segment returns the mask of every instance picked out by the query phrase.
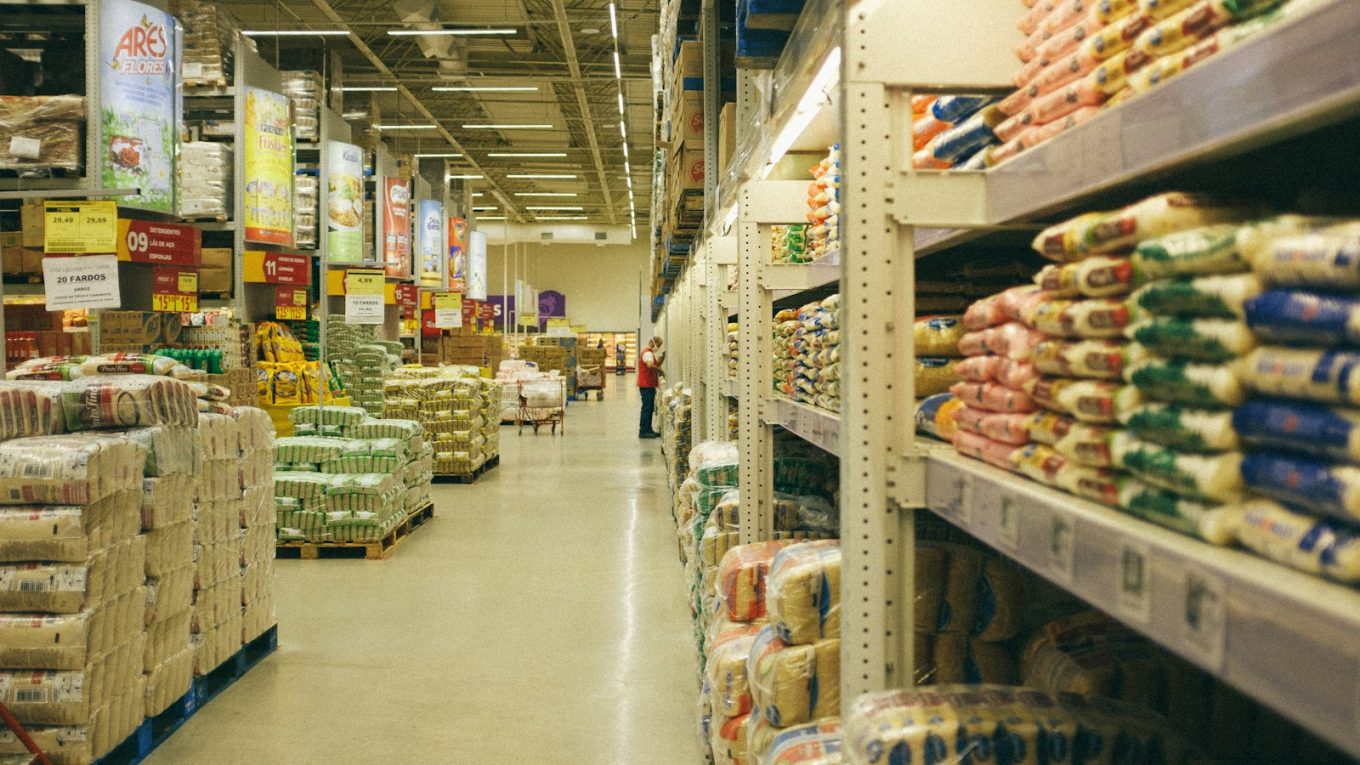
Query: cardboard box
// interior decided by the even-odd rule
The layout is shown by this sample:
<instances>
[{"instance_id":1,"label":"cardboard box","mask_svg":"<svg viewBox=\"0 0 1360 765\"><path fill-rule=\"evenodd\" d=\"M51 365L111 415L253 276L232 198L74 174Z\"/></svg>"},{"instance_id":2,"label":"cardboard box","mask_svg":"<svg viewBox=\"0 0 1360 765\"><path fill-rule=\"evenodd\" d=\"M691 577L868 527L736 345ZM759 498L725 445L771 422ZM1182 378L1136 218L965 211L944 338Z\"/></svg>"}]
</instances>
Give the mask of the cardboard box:
<instances>
[{"instance_id":1,"label":"cardboard box","mask_svg":"<svg viewBox=\"0 0 1360 765\"><path fill-rule=\"evenodd\" d=\"M198 289L200 293L230 293L232 289L232 273L230 269L207 268L203 266L198 273Z\"/></svg>"},{"instance_id":2,"label":"cardboard box","mask_svg":"<svg viewBox=\"0 0 1360 765\"><path fill-rule=\"evenodd\" d=\"M22 255L22 273L29 274L41 274L43 271L42 263L44 256L43 250L39 249L26 248L21 251Z\"/></svg>"},{"instance_id":3,"label":"cardboard box","mask_svg":"<svg viewBox=\"0 0 1360 765\"><path fill-rule=\"evenodd\" d=\"M724 177L731 162L735 151L736 137L735 111L736 103L729 103L724 105L719 115L718 144L719 178Z\"/></svg>"},{"instance_id":4,"label":"cardboard box","mask_svg":"<svg viewBox=\"0 0 1360 765\"><path fill-rule=\"evenodd\" d=\"M671 157L671 169L670 176L673 190L677 192L693 189L703 190L705 177L704 154L702 146L696 148L689 146L681 146L674 151Z\"/></svg>"},{"instance_id":5,"label":"cardboard box","mask_svg":"<svg viewBox=\"0 0 1360 765\"><path fill-rule=\"evenodd\" d=\"M202 247L201 252L201 269L215 269L231 271L233 262L233 248L216 248Z\"/></svg>"},{"instance_id":6,"label":"cardboard box","mask_svg":"<svg viewBox=\"0 0 1360 765\"><path fill-rule=\"evenodd\" d=\"M163 314L140 311L105 311L100 314L98 328L101 346L106 343L127 346L145 345L161 342L165 336ZM178 330L178 321L174 323Z\"/></svg>"},{"instance_id":7,"label":"cardboard box","mask_svg":"<svg viewBox=\"0 0 1360 765\"><path fill-rule=\"evenodd\" d=\"M44 215L45 207L43 199L26 200L21 207L21 227L24 247L37 248L41 250L43 246L44 228Z\"/></svg>"},{"instance_id":8,"label":"cardboard box","mask_svg":"<svg viewBox=\"0 0 1360 765\"><path fill-rule=\"evenodd\" d=\"M677 94L672 105L670 120L670 142L673 147L688 147L702 150L704 139L704 101L702 92L686 91Z\"/></svg>"},{"instance_id":9,"label":"cardboard box","mask_svg":"<svg viewBox=\"0 0 1360 765\"><path fill-rule=\"evenodd\" d=\"M679 43L679 51L673 63L672 70L676 78L703 78L703 53L702 44L697 41L685 41Z\"/></svg>"}]
</instances>

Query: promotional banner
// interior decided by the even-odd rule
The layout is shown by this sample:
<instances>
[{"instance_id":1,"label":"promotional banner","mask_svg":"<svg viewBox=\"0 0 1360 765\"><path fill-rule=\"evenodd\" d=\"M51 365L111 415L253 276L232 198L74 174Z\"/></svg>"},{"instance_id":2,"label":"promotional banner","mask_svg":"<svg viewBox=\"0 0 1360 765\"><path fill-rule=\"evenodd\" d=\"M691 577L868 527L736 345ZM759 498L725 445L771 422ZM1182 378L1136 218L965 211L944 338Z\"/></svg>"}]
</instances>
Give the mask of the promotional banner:
<instances>
[{"instance_id":1,"label":"promotional banner","mask_svg":"<svg viewBox=\"0 0 1360 765\"><path fill-rule=\"evenodd\" d=\"M561 318L567 316L565 294L552 290L545 290L539 293L537 304L540 317L554 317Z\"/></svg>"},{"instance_id":2,"label":"promotional banner","mask_svg":"<svg viewBox=\"0 0 1360 765\"><path fill-rule=\"evenodd\" d=\"M448 222L448 269L450 289L462 293L466 287L467 249L467 222L465 218L449 217Z\"/></svg>"},{"instance_id":3,"label":"promotional banner","mask_svg":"<svg viewBox=\"0 0 1360 765\"><path fill-rule=\"evenodd\" d=\"M177 132L175 20L171 15L148 5L128 0L107 0L99 5L100 114L99 119L101 182L104 188L137 188L140 194L118 198L124 206L169 213L175 212L175 161Z\"/></svg>"},{"instance_id":4,"label":"promotional banner","mask_svg":"<svg viewBox=\"0 0 1360 765\"><path fill-rule=\"evenodd\" d=\"M480 301L487 299L487 242L486 233L479 231L472 231L469 236L469 245L466 282L466 294L468 298Z\"/></svg>"},{"instance_id":5,"label":"promotional banner","mask_svg":"<svg viewBox=\"0 0 1360 765\"><path fill-rule=\"evenodd\" d=\"M417 230L417 249L420 272L420 283L425 286L440 287L445 286L444 273L444 217L442 203L432 200L419 200Z\"/></svg>"},{"instance_id":6,"label":"promotional banner","mask_svg":"<svg viewBox=\"0 0 1360 765\"><path fill-rule=\"evenodd\" d=\"M331 262L349 263L364 262L362 221L363 207L363 151L359 146L334 141L327 144L325 157L327 176L326 204L327 256Z\"/></svg>"},{"instance_id":7,"label":"promotional banner","mask_svg":"<svg viewBox=\"0 0 1360 765\"><path fill-rule=\"evenodd\" d=\"M383 245L383 259L387 273L392 276L405 277L411 273L411 210L410 187L403 179L391 177L383 177L382 211L384 240Z\"/></svg>"},{"instance_id":8,"label":"promotional banner","mask_svg":"<svg viewBox=\"0 0 1360 765\"><path fill-rule=\"evenodd\" d=\"M293 239L293 184L294 160L289 99L285 96L257 88L247 87L245 97L244 131L245 207L243 212L246 241L285 246L291 246Z\"/></svg>"}]
</instances>

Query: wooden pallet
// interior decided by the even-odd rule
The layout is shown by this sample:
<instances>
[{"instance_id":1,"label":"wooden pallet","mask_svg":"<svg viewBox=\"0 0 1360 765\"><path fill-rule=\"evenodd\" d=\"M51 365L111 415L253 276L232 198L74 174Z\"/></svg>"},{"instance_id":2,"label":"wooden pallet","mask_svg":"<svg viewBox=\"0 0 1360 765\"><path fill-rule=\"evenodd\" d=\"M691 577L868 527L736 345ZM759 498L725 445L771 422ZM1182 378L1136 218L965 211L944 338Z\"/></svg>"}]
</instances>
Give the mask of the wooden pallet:
<instances>
[{"instance_id":1,"label":"wooden pallet","mask_svg":"<svg viewBox=\"0 0 1360 765\"><path fill-rule=\"evenodd\" d=\"M105 756L95 761L95 765L136 765L144 760L161 744L188 721L196 712L275 651L278 645L277 624L242 647L239 651L208 674L194 677L190 690L163 712L153 717L146 718L137 730Z\"/></svg>"},{"instance_id":2,"label":"wooden pallet","mask_svg":"<svg viewBox=\"0 0 1360 765\"><path fill-rule=\"evenodd\" d=\"M299 558L305 560L337 558L362 558L370 560L384 559L415 530L433 517L434 505L430 503L410 514L379 540L367 542L284 542L276 545L276 558Z\"/></svg>"},{"instance_id":3,"label":"wooden pallet","mask_svg":"<svg viewBox=\"0 0 1360 765\"><path fill-rule=\"evenodd\" d=\"M499 454L490 458L479 467L470 473L436 473L433 477L433 483L453 483L470 484L474 482L485 473L499 465Z\"/></svg>"}]
</instances>

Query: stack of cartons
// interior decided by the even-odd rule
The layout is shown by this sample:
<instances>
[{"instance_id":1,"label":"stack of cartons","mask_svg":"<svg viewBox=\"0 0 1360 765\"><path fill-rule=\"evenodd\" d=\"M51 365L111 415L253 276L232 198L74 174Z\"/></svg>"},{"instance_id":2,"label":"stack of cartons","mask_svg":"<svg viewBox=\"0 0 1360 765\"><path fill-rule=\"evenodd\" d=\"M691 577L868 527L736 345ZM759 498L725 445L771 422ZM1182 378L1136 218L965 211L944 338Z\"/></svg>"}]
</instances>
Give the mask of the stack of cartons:
<instances>
[{"instance_id":1,"label":"stack of cartons","mask_svg":"<svg viewBox=\"0 0 1360 765\"><path fill-rule=\"evenodd\" d=\"M200 293L215 293L225 294L233 292L233 249L229 247L222 248L212 247L203 247L201 251L201 261L198 278L198 285Z\"/></svg>"},{"instance_id":2,"label":"stack of cartons","mask_svg":"<svg viewBox=\"0 0 1360 765\"><path fill-rule=\"evenodd\" d=\"M179 342L181 329L177 315L144 311L120 311L107 310L99 313L95 326L99 341L99 348L102 353L117 352L143 353L152 350L154 346Z\"/></svg>"}]
</instances>

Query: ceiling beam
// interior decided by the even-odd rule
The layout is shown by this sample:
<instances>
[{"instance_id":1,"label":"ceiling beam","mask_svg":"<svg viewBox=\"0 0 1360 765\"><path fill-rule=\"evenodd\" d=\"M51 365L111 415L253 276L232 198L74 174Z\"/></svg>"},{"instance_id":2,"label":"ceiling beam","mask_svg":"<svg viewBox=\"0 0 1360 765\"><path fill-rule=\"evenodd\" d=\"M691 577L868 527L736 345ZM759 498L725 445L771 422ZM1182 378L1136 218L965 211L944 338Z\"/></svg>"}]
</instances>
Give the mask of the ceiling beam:
<instances>
[{"instance_id":1,"label":"ceiling beam","mask_svg":"<svg viewBox=\"0 0 1360 765\"><path fill-rule=\"evenodd\" d=\"M458 141L415 94L397 79L396 86L401 94L411 102L424 118L437 125L438 131L449 143L453 150L464 154L466 163L473 169L484 176L484 181L501 199L506 208L507 214L519 218L523 216L489 173L485 172L475 159L468 157L466 152ZM343 16L332 7L327 0L312 0L315 7L340 28L349 31L349 39L381 74L396 80L395 76L379 56L357 35L349 29Z\"/></svg>"},{"instance_id":2,"label":"ceiling beam","mask_svg":"<svg viewBox=\"0 0 1360 765\"><path fill-rule=\"evenodd\" d=\"M564 0L552 0L552 7L562 41L570 76L577 81L574 85L577 103L586 124L585 130L593 157L603 197L605 201L608 223L613 224L617 221L610 189L588 99L584 87L579 81L581 77L581 70L577 55L571 28L567 15Z\"/></svg>"}]
</instances>

